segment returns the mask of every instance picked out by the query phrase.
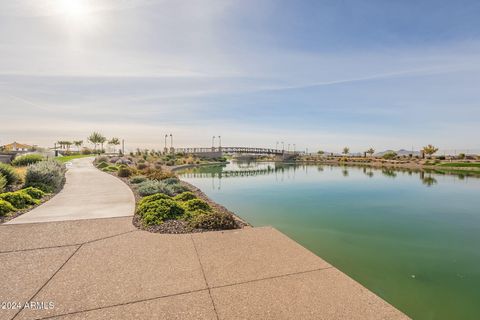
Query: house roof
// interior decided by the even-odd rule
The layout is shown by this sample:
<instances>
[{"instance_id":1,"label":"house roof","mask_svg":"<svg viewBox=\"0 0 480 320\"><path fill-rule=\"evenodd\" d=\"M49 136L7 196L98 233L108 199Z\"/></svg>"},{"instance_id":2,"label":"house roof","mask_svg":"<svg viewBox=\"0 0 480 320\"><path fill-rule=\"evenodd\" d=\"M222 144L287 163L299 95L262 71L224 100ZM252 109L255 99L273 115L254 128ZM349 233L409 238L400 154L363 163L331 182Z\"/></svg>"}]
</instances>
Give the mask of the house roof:
<instances>
[{"instance_id":1,"label":"house roof","mask_svg":"<svg viewBox=\"0 0 480 320\"><path fill-rule=\"evenodd\" d=\"M16 142L15 142L1 146L8 149L9 148L14 148L12 147L23 149L28 149L33 148L33 146Z\"/></svg>"}]
</instances>

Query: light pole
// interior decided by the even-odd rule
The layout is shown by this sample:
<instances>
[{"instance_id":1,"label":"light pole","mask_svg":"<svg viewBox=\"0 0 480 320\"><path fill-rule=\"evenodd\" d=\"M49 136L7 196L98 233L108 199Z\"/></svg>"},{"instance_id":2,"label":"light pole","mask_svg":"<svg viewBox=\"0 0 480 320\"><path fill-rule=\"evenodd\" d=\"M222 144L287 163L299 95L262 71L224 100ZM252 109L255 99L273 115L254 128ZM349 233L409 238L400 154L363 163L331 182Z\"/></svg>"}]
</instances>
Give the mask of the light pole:
<instances>
[{"instance_id":1,"label":"light pole","mask_svg":"<svg viewBox=\"0 0 480 320\"><path fill-rule=\"evenodd\" d=\"M219 148L221 148L221 136L218 136L219 140Z\"/></svg>"},{"instance_id":2,"label":"light pole","mask_svg":"<svg viewBox=\"0 0 480 320\"><path fill-rule=\"evenodd\" d=\"M164 152L167 153L167 149L168 151L167 146L167 142L168 134L165 134L165 140L164 138L165 141Z\"/></svg>"},{"instance_id":3,"label":"light pole","mask_svg":"<svg viewBox=\"0 0 480 320\"><path fill-rule=\"evenodd\" d=\"M215 136L212 136L212 149L214 149L214 146Z\"/></svg>"},{"instance_id":4,"label":"light pole","mask_svg":"<svg viewBox=\"0 0 480 320\"><path fill-rule=\"evenodd\" d=\"M171 151L173 154L173 136L174 135L170 134L171 144Z\"/></svg>"},{"instance_id":5,"label":"light pole","mask_svg":"<svg viewBox=\"0 0 480 320\"><path fill-rule=\"evenodd\" d=\"M295 154L296 145L297 144L293 144L293 151Z\"/></svg>"},{"instance_id":6,"label":"light pole","mask_svg":"<svg viewBox=\"0 0 480 320\"><path fill-rule=\"evenodd\" d=\"M283 141L281 142L282 146L282 152L283 152L285 148L284 147L284 142Z\"/></svg>"},{"instance_id":7,"label":"light pole","mask_svg":"<svg viewBox=\"0 0 480 320\"><path fill-rule=\"evenodd\" d=\"M276 148L274 149L278 150L278 146L279 142L277 140L276 144Z\"/></svg>"}]
</instances>

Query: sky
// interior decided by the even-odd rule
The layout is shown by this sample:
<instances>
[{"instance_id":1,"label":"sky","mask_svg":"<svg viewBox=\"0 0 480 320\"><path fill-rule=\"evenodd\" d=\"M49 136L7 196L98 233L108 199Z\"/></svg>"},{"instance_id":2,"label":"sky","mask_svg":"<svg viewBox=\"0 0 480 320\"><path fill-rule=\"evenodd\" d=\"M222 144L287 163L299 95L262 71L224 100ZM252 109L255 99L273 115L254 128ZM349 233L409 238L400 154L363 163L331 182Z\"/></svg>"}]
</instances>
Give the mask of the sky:
<instances>
[{"instance_id":1,"label":"sky","mask_svg":"<svg viewBox=\"0 0 480 320\"><path fill-rule=\"evenodd\" d=\"M213 136L221 136L223 145L238 146L275 147L278 141L297 149L340 151L346 146L353 152L360 152L372 147L378 151L389 149L418 149L427 144L434 144L442 150L480 150L480 1L302 0L16 0L0 2L0 144L16 141L50 147L57 140L86 140L91 131L99 131L108 137L125 139L127 148L163 149L164 134L174 134L174 146L183 147L211 146Z\"/></svg>"}]
</instances>

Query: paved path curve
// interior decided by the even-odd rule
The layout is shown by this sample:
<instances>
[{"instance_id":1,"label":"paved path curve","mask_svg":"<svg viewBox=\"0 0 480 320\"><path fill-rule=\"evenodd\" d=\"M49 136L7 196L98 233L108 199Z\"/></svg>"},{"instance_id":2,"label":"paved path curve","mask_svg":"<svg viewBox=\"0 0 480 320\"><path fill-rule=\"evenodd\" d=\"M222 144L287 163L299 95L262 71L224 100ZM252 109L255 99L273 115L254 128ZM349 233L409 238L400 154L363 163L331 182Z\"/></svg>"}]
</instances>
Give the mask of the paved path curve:
<instances>
[{"instance_id":1,"label":"paved path curve","mask_svg":"<svg viewBox=\"0 0 480 320\"><path fill-rule=\"evenodd\" d=\"M48 202L8 222L8 224L33 223L72 220L77 220L129 216L133 215L135 207L135 201L134 196L129 187L118 179L110 175L99 170L93 166L93 158L74 159L72 162L67 164L69 168L66 174L66 183L62 191Z\"/></svg>"}]
</instances>

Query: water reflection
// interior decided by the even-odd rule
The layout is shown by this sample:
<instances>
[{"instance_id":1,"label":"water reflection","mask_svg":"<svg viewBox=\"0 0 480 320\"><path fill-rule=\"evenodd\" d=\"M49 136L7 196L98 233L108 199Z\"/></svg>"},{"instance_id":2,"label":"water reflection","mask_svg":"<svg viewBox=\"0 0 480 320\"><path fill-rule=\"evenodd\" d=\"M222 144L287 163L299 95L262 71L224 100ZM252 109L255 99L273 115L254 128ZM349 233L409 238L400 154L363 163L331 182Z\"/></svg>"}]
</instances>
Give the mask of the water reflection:
<instances>
[{"instance_id":1,"label":"water reflection","mask_svg":"<svg viewBox=\"0 0 480 320\"><path fill-rule=\"evenodd\" d=\"M300 170L302 175L308 175L308 171L315 168L317 172L323 173L327 167L331 171L337 170L344 178L351 178L357 176L351 172L360 172L364 175L370 178L374 178L376 172L385 177L395 179L400 175L417 176L422 184L427 187L431 187L438 184L438 179L434 176L443 176L446 174L442 172L415 170L403 168L382 168L347 166L340 167L333 165L303 165L268 162L233 162L229 164L192 168L182 171L181 175L186 178L212 178L212 188L221 190L221 179L226 178L237 178L257 176L274 176L276 181L281 182L290 180L294 180ZM463 180L467 177L462 174L453 174L452 176L459 180Z\"/></svg>"}]
</instances>

